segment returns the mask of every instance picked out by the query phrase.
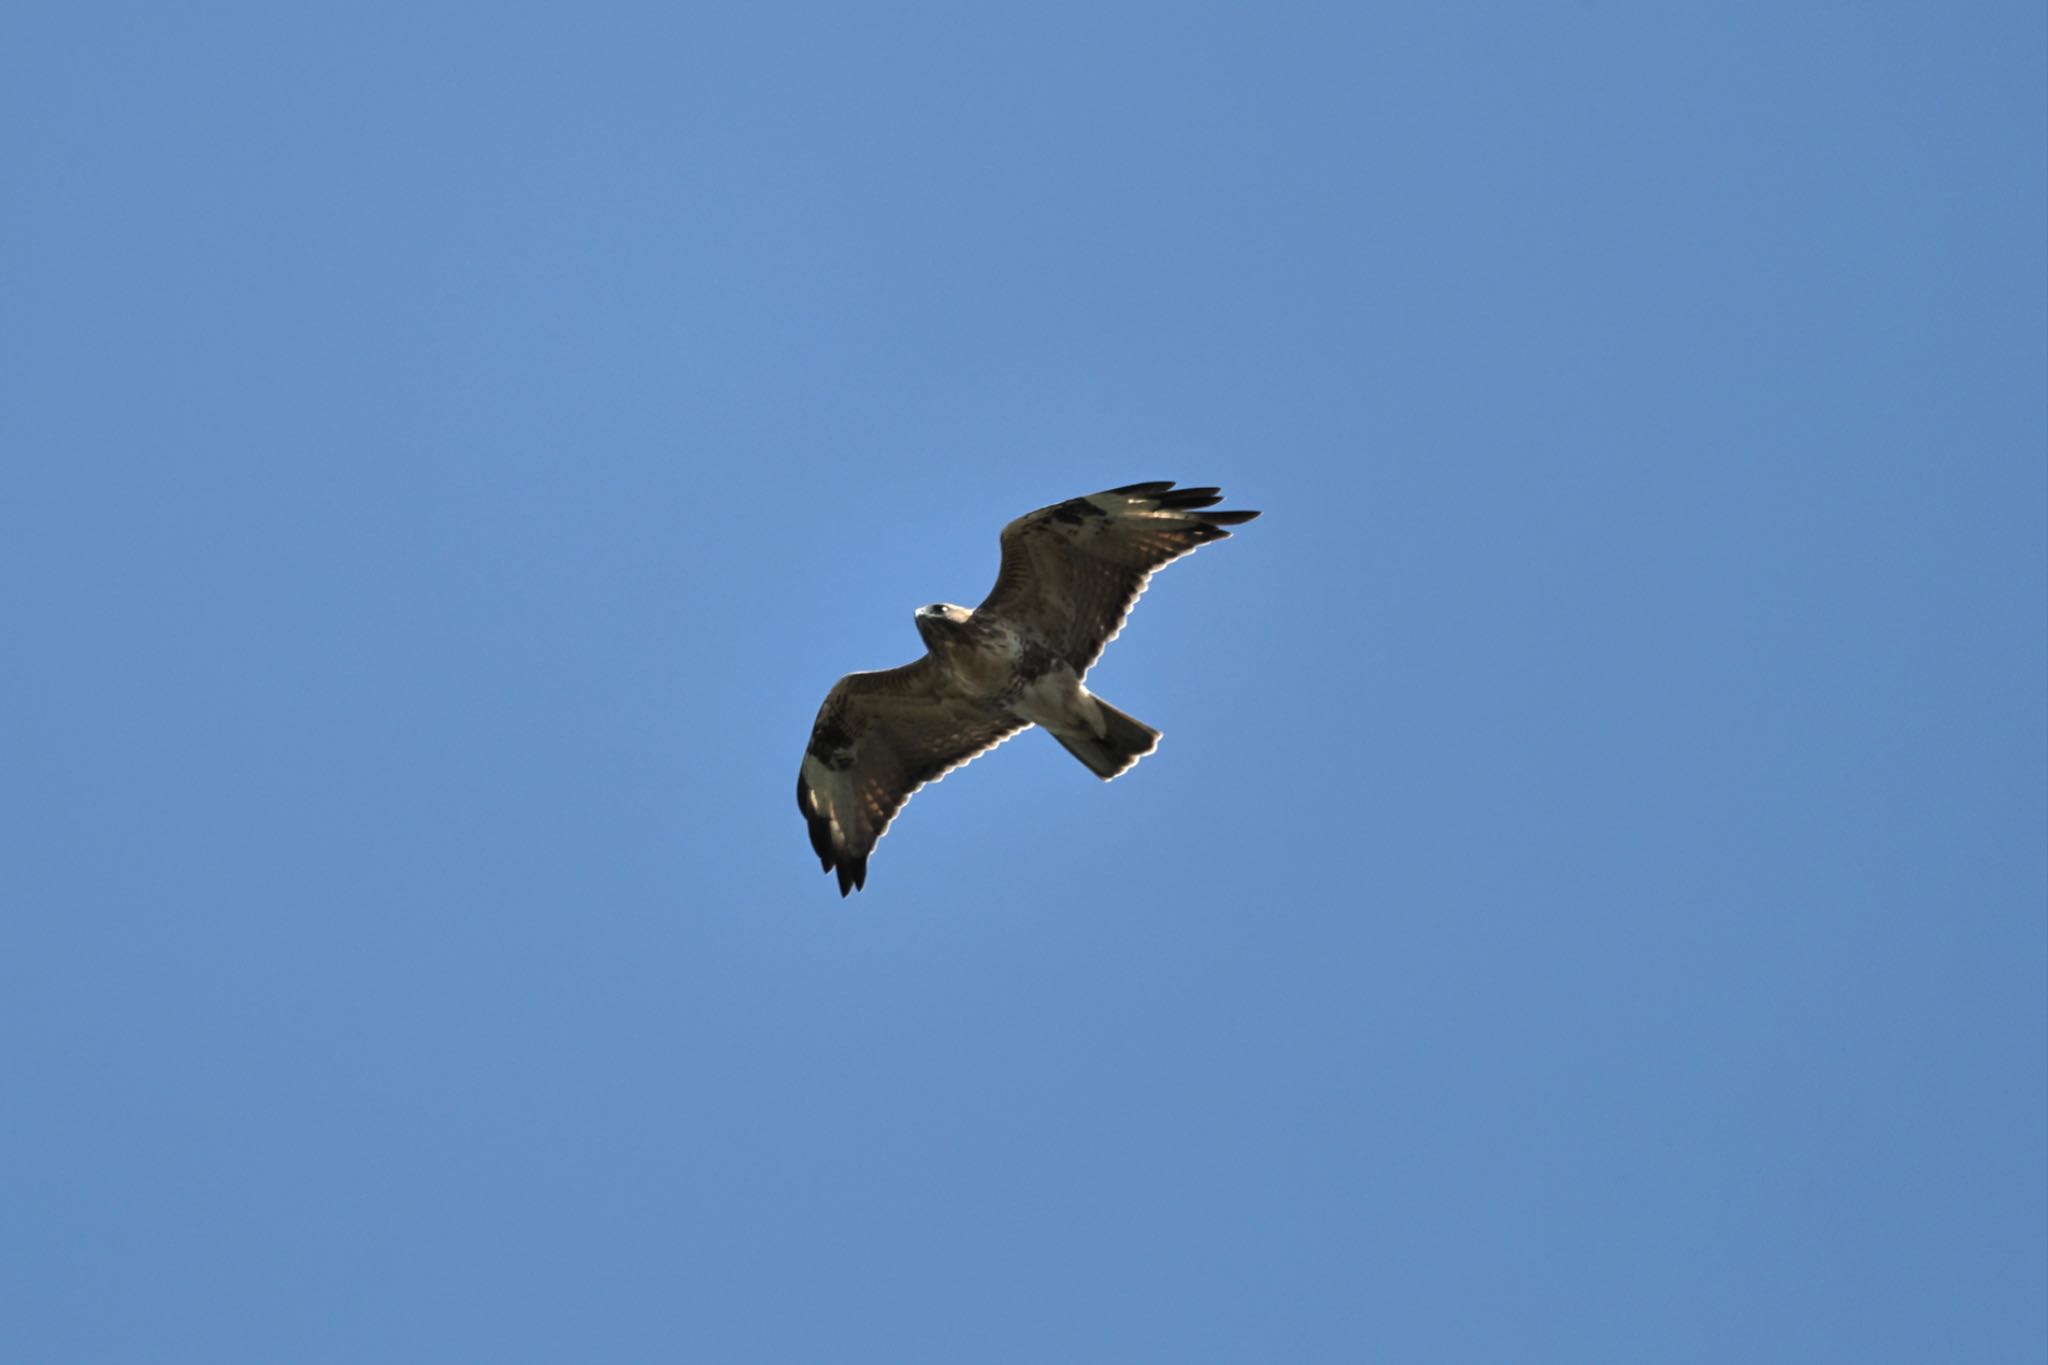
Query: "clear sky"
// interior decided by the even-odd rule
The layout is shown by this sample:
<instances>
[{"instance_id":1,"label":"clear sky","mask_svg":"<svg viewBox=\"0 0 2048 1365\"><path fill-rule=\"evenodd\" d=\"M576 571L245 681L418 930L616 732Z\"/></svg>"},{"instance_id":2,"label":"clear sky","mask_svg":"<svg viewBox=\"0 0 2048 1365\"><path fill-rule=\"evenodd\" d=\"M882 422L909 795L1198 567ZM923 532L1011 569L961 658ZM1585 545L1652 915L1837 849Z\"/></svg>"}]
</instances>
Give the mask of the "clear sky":
<instances>
[{"instance_id":1,"label":"clear sky","mask_svg":"<svg viewBox=\"0 0 2048 1365\"><path fill-rule=\"evenodd\" d=\"M2039 4L491 5L21 5L0 22L0 450L0 691L0 1354L34 1362L1699 1362L2019 1362L2048 1351L2048 36ZM917 605L981 599L1005 520L1066 496L1151 478L1215 484L1264 518L1163 574L1090 682L1167 737L1159 753L1105 787L1041 734L1025 735L913 800L848 902L811 857L792 791L815 706L841 673L911 660Z\"/></svg>"}]
</instances>

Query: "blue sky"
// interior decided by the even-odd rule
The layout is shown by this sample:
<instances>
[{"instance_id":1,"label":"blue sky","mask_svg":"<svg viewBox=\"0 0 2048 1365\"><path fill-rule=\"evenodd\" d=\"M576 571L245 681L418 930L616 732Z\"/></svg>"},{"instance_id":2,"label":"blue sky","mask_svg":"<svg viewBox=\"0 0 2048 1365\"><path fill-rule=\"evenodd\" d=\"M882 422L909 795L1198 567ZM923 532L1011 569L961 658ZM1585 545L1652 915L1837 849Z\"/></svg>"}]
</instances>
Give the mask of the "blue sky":
<instances>
[{"instance_id":1,"label":"blue sky","mask_svg":"<svg viewBox=\"0 0 2048 1365\"><path fill-rule=\"evenodd\" d=\"M0 585L10 637L0 744L0 1285L10 1356L41 1361L2019 1361L2048 1352L2048 114L2039 5L1610 5L34 7L0 22L0 135L10 173L0 303ZM839 674L909 661L916 605L981 598L1008 518L1065 496L1149 478L1216 484L1266 517L1162 576L1090 682L1167 737L1159 753L1105 787L1040 734L1022 737L914 800L846 903L811 858L791 790L815 706Z\"/></svg>"}]
</instances>

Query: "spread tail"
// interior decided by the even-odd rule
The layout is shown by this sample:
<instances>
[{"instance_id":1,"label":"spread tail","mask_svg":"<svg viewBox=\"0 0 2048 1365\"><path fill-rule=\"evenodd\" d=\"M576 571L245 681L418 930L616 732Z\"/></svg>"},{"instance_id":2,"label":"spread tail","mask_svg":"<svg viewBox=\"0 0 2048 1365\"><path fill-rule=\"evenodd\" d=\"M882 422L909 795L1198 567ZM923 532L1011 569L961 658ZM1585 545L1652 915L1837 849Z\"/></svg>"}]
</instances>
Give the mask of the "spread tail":
<instances>
[{"instance_id":1,"label":"spread tail","mask_svg":"<svg viewBox=\"0 0 2048 1365\"><path fill-rule=\"evenodd\" d=\"M1106 702L1090 696L1104 723L1104 734L1098 737L1084 722L1055 729L1048 728L1058 742L1105 781L1120 775L1157 747L1161 733Z\"/></svg>"}]
</instances>

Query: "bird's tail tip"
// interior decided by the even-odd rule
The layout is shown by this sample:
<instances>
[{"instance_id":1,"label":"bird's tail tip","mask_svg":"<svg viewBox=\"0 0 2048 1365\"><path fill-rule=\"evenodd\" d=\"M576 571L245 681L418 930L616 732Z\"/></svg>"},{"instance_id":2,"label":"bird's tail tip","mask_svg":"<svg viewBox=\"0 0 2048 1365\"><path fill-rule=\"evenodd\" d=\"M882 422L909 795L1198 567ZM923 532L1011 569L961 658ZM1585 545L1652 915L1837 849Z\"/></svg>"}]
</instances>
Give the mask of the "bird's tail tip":
<instances>
[{"instance_id":1,"label":"bird's tail tip","mask_svg":"<svg viewBox=\"0 0 2048 1365\"><path fill-rule=\"evenodd\" d=\"M1090 697L1104 721L1104 733L1098 737L1090 727L1080 724L1050 730L1056 740L1099 777L1107 781L1119 776L1157 748L1162 733L1101 699Z\"/></svg>"}]
</instances>

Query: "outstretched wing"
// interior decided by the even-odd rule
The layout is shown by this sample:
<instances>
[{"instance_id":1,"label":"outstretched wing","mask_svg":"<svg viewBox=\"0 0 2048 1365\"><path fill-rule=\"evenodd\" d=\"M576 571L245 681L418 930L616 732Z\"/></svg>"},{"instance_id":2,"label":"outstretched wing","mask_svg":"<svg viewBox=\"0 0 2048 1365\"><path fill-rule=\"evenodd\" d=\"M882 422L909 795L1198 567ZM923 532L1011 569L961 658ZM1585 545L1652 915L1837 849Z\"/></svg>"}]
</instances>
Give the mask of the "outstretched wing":
<instances>
[{"instance_id":1,"label":"outstretched wing","mask_svg":"<svg viewBox=\"0 0 2048 1365\"><path fill-rule=\"evenodd\" d=\"M799 774L796 800L808 823L810 839L825 871L837 871L841 897L864 885L868 857L903 805L920 788L996 745L1028 725L988 706L940 694L938 672L929 657L890 671L852 673L835 685L822 705Z\"/></svg>"},{"instance_id":2,"label":"outstretched wing","mask_svg":"<svg viewBox=\"0 0 2048 1365\"><path fill-rule=\"evenodd\" d=\"M1029 513L1007 525L1001 535L1002 557L998 581L976 612L1005 618L1084 675L1121 628L1154 571L1206 544L1229 536L1226 526L1245 523L1260 515L1257 511L1203 511L1222 500L1217 487L1175 488L1171 481L1139 483L1077 498Z\"/></svg>"}]
</instances>

